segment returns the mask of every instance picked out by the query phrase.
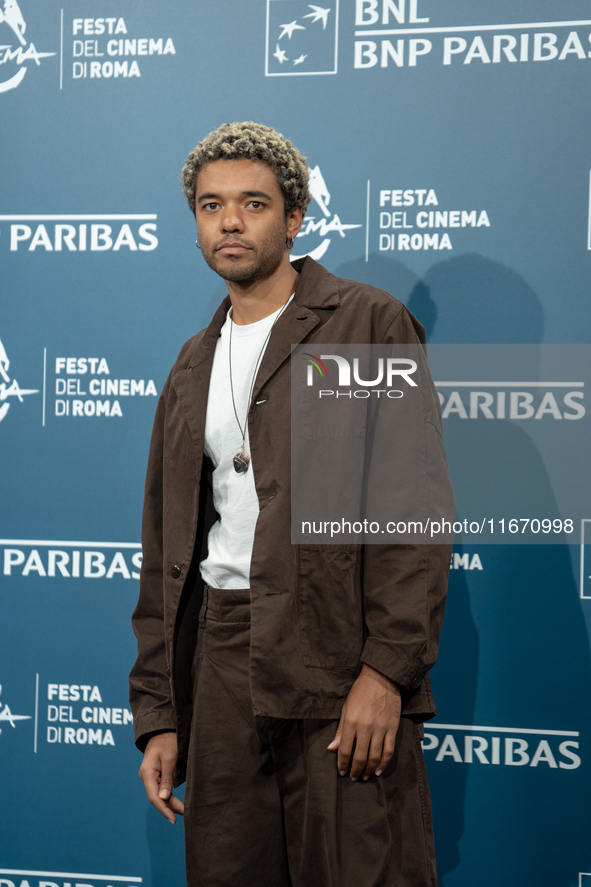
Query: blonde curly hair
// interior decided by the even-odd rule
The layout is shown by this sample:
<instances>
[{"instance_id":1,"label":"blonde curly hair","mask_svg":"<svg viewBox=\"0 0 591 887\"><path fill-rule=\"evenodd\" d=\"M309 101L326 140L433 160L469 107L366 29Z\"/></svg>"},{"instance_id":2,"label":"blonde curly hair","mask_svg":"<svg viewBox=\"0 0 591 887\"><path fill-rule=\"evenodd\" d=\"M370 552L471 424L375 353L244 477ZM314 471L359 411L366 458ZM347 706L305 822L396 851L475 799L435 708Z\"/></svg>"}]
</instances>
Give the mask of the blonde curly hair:
<instances>
[{"instance_id":1,"label":"blonde curly hair","mask_svg":"<svg viewBox=\"0 0 591 887\"><path fill-rule=\"evenodd\" d=\"M285 199L285 214L301 204L304 215L312 197L309 188L309 173L306 159L289 140L272 128L249 121L221 125L204 138L189 155L181 175L181 184L191 210L195 215L195 191L198 174L206 163L222 160L257 160L271 167Z\"/></svg>"}]
</instances>

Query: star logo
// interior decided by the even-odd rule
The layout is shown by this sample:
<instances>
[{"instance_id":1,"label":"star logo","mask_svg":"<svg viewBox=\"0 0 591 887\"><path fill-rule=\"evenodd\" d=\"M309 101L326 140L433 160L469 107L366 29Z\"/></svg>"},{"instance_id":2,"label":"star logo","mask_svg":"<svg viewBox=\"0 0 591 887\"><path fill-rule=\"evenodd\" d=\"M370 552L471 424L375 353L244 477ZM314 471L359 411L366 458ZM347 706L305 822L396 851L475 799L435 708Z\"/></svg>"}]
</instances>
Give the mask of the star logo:
<instances>
[{"instance_id":1,"label":"star logo","mask_svg":"<svg viewBox=\"0 0 591 887\"><path fill-rule=\"evenodd\" d=\"M296 19L294 21L288 24L282 24L280 27L283 29L278 39L281 40L286 34L290 40L293 34L294 30L305 30L305 26L298 25Z\"/></svg>"},{"instance_id":2,"label":"star logo","mask_svg":"<svg viewBox=\"0 0 591 887\"><path fill-rule=\"evenodd\" d=\"M323 25L323 29L326 29L328 19L328 15L331 10L330 8L324 8L316 6L309 4L309 5L313 12L308 14L303 17L306 18L312 18L312 23L322 20Z\"/></svg>"},{"instance_id":3,"label":"star logo","mask_svg":"<svg viewBox=\"0 0 591 887\"><path fill-rule=\"evenodd\" d=\"M331 0L331 4L325 7L309 3L304 0L267 0L267 12L266 66L265 76L280 76L337 74L337 65L339 0Z\"/></svg>"},{"instance_id":4,"label":"star logo","mask_svg":"<svg viewBox=\"0 0 591 887\"><path fill-rule=\"evenodd\" d=\"M276 52L272 55L276 58L277 58L280 63L283 64L283 62L287 60L286 52L280 49L279 44L277 44L276 48Z\"/></svg>"}]
</instances>

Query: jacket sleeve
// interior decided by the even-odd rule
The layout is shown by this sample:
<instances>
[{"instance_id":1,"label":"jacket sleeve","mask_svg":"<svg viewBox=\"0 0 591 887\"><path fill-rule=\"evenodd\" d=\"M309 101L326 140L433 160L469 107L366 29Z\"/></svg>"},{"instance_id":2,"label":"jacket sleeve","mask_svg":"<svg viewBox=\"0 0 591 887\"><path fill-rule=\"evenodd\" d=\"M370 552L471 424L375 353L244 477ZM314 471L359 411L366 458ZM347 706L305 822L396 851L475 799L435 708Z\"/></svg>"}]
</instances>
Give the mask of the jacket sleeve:
<instances>
[{"instance_id":1,"label":"jacket sleeve","mask_svg":"<svg viewBox=\"0 0 591 887\"><path fill-rule=\"evenodd\" d=\"M139 599L132 618L132 624L138 643L137 659L130 673L130 703L134 719L134 734L136 745L143 751L151 735L158 732L177 731L165 647L163 587L163 536L162 532L163 498L163 450L164 422L172 372L166 382L157 406L150 446L146 479L142 523L142 543L143 557L140 575L140 588Z\"/></svg>"},{"instance_id":2,"label":"jacket sleeve","mask_svg":"<svg viewBox=\"0 0 591 887\"><path fill-rule=\"evenodd\" d=\"M405 690L415 690L436 660L439 639L443 618L452 548L452 544L410 543L406 540L405 544L364 545L362 571L364 614L367 633L361 659ZM425 478L416 497L422 496L425 514L445 513L453 519L455 512L455 498L450 484L443 442L439 400L425 360L422 370L424 390L420 432L422 444L414 458L422 461L418 466L417 475ZM424 328L403 306L388 328L382 342L386 344L405 344L425 346ZM438 477L436 484L429 484L429 475Z\"/></svg>"}]
</instances>

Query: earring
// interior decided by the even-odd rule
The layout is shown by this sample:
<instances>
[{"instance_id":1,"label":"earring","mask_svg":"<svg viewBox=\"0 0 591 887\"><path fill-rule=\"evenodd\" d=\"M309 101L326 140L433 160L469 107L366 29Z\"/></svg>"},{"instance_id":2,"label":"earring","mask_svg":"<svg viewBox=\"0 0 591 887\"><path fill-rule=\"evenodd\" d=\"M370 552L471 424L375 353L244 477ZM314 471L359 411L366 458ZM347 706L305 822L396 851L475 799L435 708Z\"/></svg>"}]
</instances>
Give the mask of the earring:
<instances>
[{"instance_id":1,"label":"earring","mask_svg":"<svg viewBox=\"0 0 591 887\"><path fill-rule=\"evenodd\" d=\"M294 244L294 238L287 238L286 240L286 244L289 251L290 250L293 248Z\"/></svg>"},{"instance_id":2,"label":"earring","mask_svg":"<svg viewBox=\"0 0 591 887\"><path fill-rule=\"evenodd\" d=\"M196 246L200 251L201 249L198 239L195 242Z\"/></svg>"}]
</instances>

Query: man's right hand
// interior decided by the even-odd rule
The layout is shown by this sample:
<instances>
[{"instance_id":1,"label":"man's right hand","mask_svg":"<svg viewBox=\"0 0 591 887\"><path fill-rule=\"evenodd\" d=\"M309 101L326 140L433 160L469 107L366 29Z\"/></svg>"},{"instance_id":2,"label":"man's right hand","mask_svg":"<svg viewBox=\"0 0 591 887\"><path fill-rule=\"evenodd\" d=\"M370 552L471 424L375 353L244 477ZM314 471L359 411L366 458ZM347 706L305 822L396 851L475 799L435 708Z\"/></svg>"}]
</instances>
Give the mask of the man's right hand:
<instances>
[{"instance_id":1,"label":"man's right hand","mask_svg":"<svg viewBox=\"0 0 591 887\"><path fill-rule=\"evenodd\" d=\"M146 747L142 764L139 771L139 775L143 782L149 800L172 824L176 823L176 813L184 815L184 803L172 794L174 770L178 754L177 737L175 732L165 732L154 736L150 739Z\"/></svg>"}]
</instances>

